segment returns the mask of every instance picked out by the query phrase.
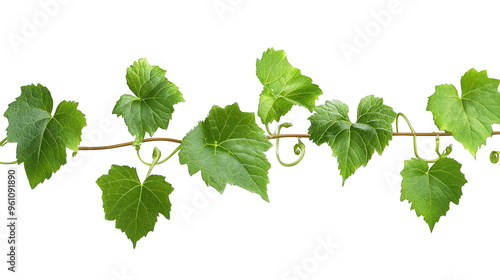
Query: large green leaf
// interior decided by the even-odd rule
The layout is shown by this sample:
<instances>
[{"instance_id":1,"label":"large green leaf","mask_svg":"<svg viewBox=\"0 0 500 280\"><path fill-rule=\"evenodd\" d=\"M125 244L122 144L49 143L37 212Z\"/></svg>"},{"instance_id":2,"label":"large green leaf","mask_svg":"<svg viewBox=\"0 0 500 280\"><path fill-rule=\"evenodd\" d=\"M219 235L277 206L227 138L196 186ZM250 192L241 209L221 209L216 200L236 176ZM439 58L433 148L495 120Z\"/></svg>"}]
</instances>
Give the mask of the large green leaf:
<instances>
[{"instance_id":1,"label":"large green leaf","mask_svg":"<svg viewBox=\"0 0 500 280\"><path fill-rule=\"evenodd\" d=\"M158 128L167 129L170 120L174 111L173 105L184 101L183 97L176 85L171 82L165 77L166 71L157 66L151 66L146 59L140 59L127 69L126 81L134 95L124 94L117 102L112 113L123 117L130 133L135 136L134 145L138 145L143 141L146 132L151 136L156 132Z\"/></svg>"},{"instance_id":2,"label":"large green leaf","mask_svg":"<svg viewBox=\"0 0 500 280\"><path fill-rule=\"evenodd\" d=\"M411 204L411 209L415 209L417 216L423 216L425 221L427 222L431 231L442 215L443 217L449 209L450 201L458 205L462 192L462 187L467 181L463 173L460 172L461 164L450 158L441 158L429 168L428 163L421 159L413 159L405 161L405 166L401 174L403 178L401 193L401 201L408 200Z\"/></svg>"},{"instance_id":3,"label":"large green leaf","mask_svg":"<svg viewBox=\"0 0 500 280\"><path fill-rule=\"evenodd\" d=\"M51 177L60 167L66 163L66 147L76 151L81 140L81 131L86 125L85 115L77 109L78 102L63 101L58 105L53 117L51 113L53 108L53 101L49 89L39 84L21 87L21 94L14 102L10 104L4 116L8 118L9 124L7 130L8 142L17 142L17 161L24 164L28 180L31 188L35 188L38 184Z\"/></svg>"},{"instance_id":4,"label":"large green leaf","mask_svg":"<svg viewBox=\"0 0 500 280\"><path fill-rule=\"evenodd\" d=\"M133 243L134 249L138 240L146 236L148 232L153 231L158 217L160 213L169 220L170 216L171 204L169 199L169 195L173 190L170 183L166 182L165 177L158 175L150 175L142 184L139 180L136 169L126 166L113 165L109 171L109 174L103 175L97 180L97 185L101 188L102 192L103 207L105 212L105 219L110 220L116 220L116 227L122 230Z\"/></svg>"},{"instance_id":5,"label":"large green leaf","mask_svg":"<svg viewBox=\"0 0 500 280\"><path fill-rule=\"evenodd\" d=\"M339 169L343 179L343 185L347 178L353 174L361 166L365 166L371 158L375 150L381 154L392 138L392 123L394 122L396 115L391 107L383 104L383 99L372 96L367 96L361 100L357 110L358 118L355 124L349 120L348 113L348 105L336 100L327 101L325 105L320 105L315 108L315 113L309 118L311 125L309 129L310 139L318 145L326 143L332 148L333 156L337 157Z\"/></svg>"},{"instance_id":6,"label":"large green leaf","mask_svg":"<svg viewBox=\"0 0 500 280\"><path fill-rule=\"evenodd\" d=\"M259 79L264 86L264 88L260 96L258 114L264 124L270 123L273 121L279 121L281 117L291 110L293 105L303 106L312 112L315 106L315 102L322 93L321 89L317 85L313 84L311 78L302 75L300 70L292 67L288 61L285 52L281 50L277 51L271 48L264 53L262 59L257 61L257 75Z\"/></svg>"},{"instance_id":7,"label":"large green leaf","mask_svg":"<svg viewBox=\"0 0 500 280\"><path fill-rule=\"evenodd\" d=\"M255 122L255 114L241 112L237 103L222 108L215 106L211 109L207 118L199 124L184 137L179 155L180 163L188 165L189 173L193 175L201 170L201 175L206 184L212 186L222 194L227 184L236 185L260 195L264 200L268 201L267 191L268 177L268 172L270 165L264 153L272 146L268 139L263 135L263 130L259 128Z\"/></svg>"},{"instance_id":8,"label":"large green leaf","mask_svg":"<svg viewBox=\"0 0 500 280\"><path fill-rule=\"evenodd\" d=\"M486 71L477 72L475 69L471 69L462 77L461 82L462 94L459 98L458 92L455 86L449 84L437 86L436 91L433 95L429 97L427 109L433 113L434 120L439 129L450 132L454 137L458 141L475 156L479 147L486 144L486 139L492 135L492 129L491 124L500 124L500 93L498 92L499 80L488 78Z\"/></svg>"}]
</instances>

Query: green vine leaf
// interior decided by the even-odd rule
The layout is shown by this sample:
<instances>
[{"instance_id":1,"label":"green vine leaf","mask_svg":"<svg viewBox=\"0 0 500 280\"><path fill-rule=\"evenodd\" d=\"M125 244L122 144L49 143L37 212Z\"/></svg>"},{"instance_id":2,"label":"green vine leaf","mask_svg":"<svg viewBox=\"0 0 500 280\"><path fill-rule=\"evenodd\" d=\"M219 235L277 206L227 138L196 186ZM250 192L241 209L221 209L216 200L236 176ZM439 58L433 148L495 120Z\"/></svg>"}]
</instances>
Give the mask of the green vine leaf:
<instances>
[{"instance_id":1,"label":"green vine leaf","mask_svg":"<svg viewBox=\"0 0 500 280\"><path fill-rule=\"evenodd\" d=\"M24 163L27 177L31 188L35 188L38 184L50 178L62 165L66 164L66 147L76 152L81 141L81 131L86 125L85 115L77 109L78 103L69 101L62 101L57 107L53 117L51 113L53 109L53 101L49 89L39 84L21 87L21 95L9 105L4 115L8 119L9 125L7 129L8 142L17 142L16 154L18 163Z\"/></svg>"},{"instance_id":2,"label":"green vine leaf","mask_svg":"<svg viewBox=\"0 0 500 280\"><path fill-rule=\"evenodd\" d=\"M432 112L435 122L439 129L450 132L454 137L458 141L475 157L479 147L486 144L486 139L492 135L492 131L491 124L500 124L500 95L498 88L500 81L496 79L488 78L486 71L477 72L475 69L471 69L462 77L461 82L462 94L459 98L458 92L455 86L449 84L437 86L436 91L433 95L429 97L427 110Z\"/></svg>"},{"instance_id":3,"label":"green vine leaf","mask_svg":"<svg viewBox=\"0 0 500 280\"><path fill-rule=\"evenodd\" d=\"M375 150L381 155L387 145L392 138L392 124L395 120L396 114L391 107L383 104L383 99L371 95L362 99L358 107L358 118L355 124L349 120L348 113L349 110L347 105L337 100L327 101L325 105L320 105L315 108L315 113L309 118L311 125L309 128L310 139L319 146L324 143L328 143L332 150L338 161L338 167L342 176L344 185L346 179L353 174L359 167L367 165Z\"/></svg>"},{"instance_id":4,"label":"green vine leaf","mask_svg":"<svg viewBox=\"0 0 500 280\"><path fill-rule=\"evenodd\" d=\"M297 105L306 107L311 113L315 106L315 102L322 93L321 89L316 85L312 83L312 79L301 74L300 70L292 67L288 61L285 52L281 50L277 51L271 48L264 53L261 60L257 60L257 75L259 79L264 86L264 88L260 96L258 115L265 125L274 121L279 121L281 117L291 110L292 106Z\"/></svg>"},{"instance_id":5,"label":"green vine leaf","mask_svg":"<svg viewBox=\"0 0 500 280\"><path fill-rule=\"evenodd\" d=\"M127 69L126 80L130 89L135 95L126 94L121 96L113 110L113 114L123 117L130 133L135 137L134 145L139 145L144 139L146 131L151 137L156 132L158 128L167 129L170 120L174 111L173 105L184 101L183 97L176 85L171 82L165 77L166 71L157 66L151 66L146 59L140 59Z\"/></svg>"},{"instance_id":6,"label":"green vine leaf","mask_svg":"<svg viewBox=\"0 0 500 280\"><path fill-rule=\"evenodd\" d=\"M201 122L184 137L179 155L180 164L187 164L191 176L201 170L201 175L206 184L213 187L222 194L227 184L237 185L251 192L259 194L264 200L269 201L267 193L268 175L270 164L264 154L272 145L264 135L264 131L256 125L254 113L241 112L238 104L234 103L223 108L216 106L212 107L207 118Z\"/></svg>"},{"instance_id":7,"label":"green vine leaf","mask_svg":"<svg viewBox=\"0 0 500 280\"><path fill-rule=\"evenodd\" d=\"M148 176L142 184L138 177L136 169L126 166L112 165L109 173L100 177L96 182L102 191L103 206L106 220L116 220L116 228L121 229L133 243L135 249L138 240L145 236L153 230L160 212L165 218L170 219L171 204L169 199L169 195L173 190L172 186L166 181L164 176L156 175Z\"/></svg>"},{"instance_id":8,"label":"green vine leaf","mask_svg":"<svg viewBox=\"0 0 500 280\"><path fill-rule=\"evenodd\" d=\"M460 170L462 165L453 159L449 158L441 158L429 168L428 163L424 160L415 158L410 160L405 161L405 166L401 174L403 178L401 193L401 201L408 200L411 204L411 208L416 211L417 216L423 216L430 228L431 232L441 216L445 216L449 208L450 201L458 205L460 197L462 196L462 186L468 183L464 175Z\"/></svg>"}]
</instances>

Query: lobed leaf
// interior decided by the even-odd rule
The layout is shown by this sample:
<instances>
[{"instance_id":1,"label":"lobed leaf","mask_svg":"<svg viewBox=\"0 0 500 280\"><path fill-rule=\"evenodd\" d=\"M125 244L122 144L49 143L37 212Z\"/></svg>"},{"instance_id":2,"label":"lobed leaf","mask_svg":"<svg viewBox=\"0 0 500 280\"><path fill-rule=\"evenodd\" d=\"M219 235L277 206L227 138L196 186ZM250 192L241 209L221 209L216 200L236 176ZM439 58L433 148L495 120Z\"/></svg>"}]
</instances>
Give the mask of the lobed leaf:
<instances>
[{"instance_id":1,"label":"lobed leaf","mask_svg":"<svg viewBox=\"0 0 500 280\"><path fill-rule=\"evenodd\" d=\"M336 156L338 161L338 167L342 176L344 185L346 179L353 174L358 168L367 164L375 150L381 155L383 151L392 139L392 123L394 122L396 115L392 108L383 104L383 99L371 95L362 99L358 107L358 118L356 123L352 123L349 119L348 114L349 110L347 105L337 100L327 101L325 105L320 105L315 108L315 113L309 118L311 125L309 128L310 139L318 145L326 143L332 148L333 156Z\"/></svg>"},{"instance_id":2,"label":"lobed leaf","mask_svg":"<svg viewBox=\"0 0 500 280\"><path fill-rule=\"evenodd\" d=\"M167 129L174 110L173 106L178 103L184 101L183 97L176 85L171 82L165 77L166 71L157 66L151 66L144 57L128 68L126 77L128 86L134 95L127 94L123 95L117 102L112 113L123 117L130 133L136 137L133 145L138 145L143 141L146 131L151 137L156 132L158 128Z\"/></svg>"},{"instance_id":3,"label":"lobed leaf","mask_svg":"<svg viewBox=\"0 0 500 280\"><path fill-rule=\"evenodd\" d=\"M86 125L85 115L77 109L78 102L62 101L57 107L53 117L51 113L53 109L53 101L49 89L39 84L21 87L21 95L13 102L9 106L4 115L8 120L7 137L9 142L17 142L16 155L18 164L24 163L27 177L32 189L53 175L62 165L66 164L66 147L76 151L81 140L81 131Z\"/></svg>"},{"instance_id":4,"label":"lobed leaf","mask_svg":"<svg viewBox=\"0 0 500 280\"><path fill-rule=\"evenodd\" d=\"M435 123L439 129L450 132L456 140L460 142L475 157L479 147L486 144L486 139L492 135L492 124L500 124L500 95L498 88L500 81L496 79L488 78L486 70L479 72L472 68L462 77L461 82L462 94L459 98L458 92L455 86L449 84L437 86L434 94L429 97L427 110L432 112Z\"/></svg>"},{"instance_id":5,"label":"lobed leaf","mask_svg":"<svg viewBox=\"0 0 500 280\"><path fill-rule=\"evenodd\" d=\"M136 169L126 166L112 165L109 173L100 177L96 182L102 191L103 206L106 220L116 220L116 228L121 229L133 243L135 249L138 240L145 236L153 230L160 212L165 218L170 219L171 204L169 199L169 195L173 190L172 186L166 181L164 176L154 175L148 176L142 184L138 177Z\"/></svg>"},{"instance_id":6,"label":"lobed leaf","mask_svg":"<svg viewBox=\"0 0 500 280\"><path fill-rule=\"evenodd\" d=\"M292 67L288 61L285 52L281 50L277 51L271 48L264 53L261 60L257 60L257 75L259 79L264 86L264 88L260 96L258 114L264 124L270 123L273 121L279 121L281 117L291 110L292 106L297 105L306 107L311 113L315 106L315 102L322 93L321 89L316 85L312 83L312 79L301 74L300 70Z\"/></svg>"},{"instance_id":7,"label":"lobed leaf","mask_svg":"<svg viewBox=\"0 0 500 280\"><path fill-rule=\"evenodd\" d=\"M450 158L441 158L429 168L429 164L425 160L415 158L410 160L405 161L405 166L401 174L403 178L401 193L401 201L408 200L411 204L411 209L414 209L418 216L423 216L431 231L439 220L441 216L445 216L449 208L450 201L458 205L460 197L462 196L462 186L467 183L464 174L460 171L461 164Z\"/></svg>"},{"instance_id":8,"label":"lobed leaf","mask_svg":"<svg viewBox=\"0 0 500 280\"><path fill-rule=\"evenodd\" d=\"M202 121L183 138L179 155L180 164L188 164L189 174L193 175L199 171L206 184L213 187L222 194L227 184L237 185L251 192L259 194L264 200L269 201L267 193L267 184L269 183L268 172L270 165L264 153L272 146L262 130L255 122L255 114L241 112L238 104L234 103L223 108L215 106L211 109L207 118Z\"/></svg>"}]
</instances>

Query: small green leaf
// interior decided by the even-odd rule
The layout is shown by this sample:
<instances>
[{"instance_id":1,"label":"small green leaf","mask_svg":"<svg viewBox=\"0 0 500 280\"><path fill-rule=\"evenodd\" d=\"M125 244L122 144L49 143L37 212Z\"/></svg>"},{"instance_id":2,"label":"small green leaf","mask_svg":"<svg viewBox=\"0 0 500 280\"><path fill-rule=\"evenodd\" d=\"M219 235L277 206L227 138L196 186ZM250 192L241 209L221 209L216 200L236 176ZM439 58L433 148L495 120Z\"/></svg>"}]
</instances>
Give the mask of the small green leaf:
<instances>
[{"instance_id":1,"label":"small green leaf","mask_svg":"<svg viewBox=\"0 0 500 280\"><path fill-rule=\"evenodd\" d=\"M284 51L276 51L271 48L264 53L262 59L257 61L257 75L259 79L264 86L264 88L260 96L258 114L264 124L270 123L273 121L279 121L281 117L291 110L292 106L297 105L305 107L312 112L315 106L315 102L322 93L321 89L316 85L312 83L312 79L301 74L300 70L292 67L288 61Z\"/></svg>"},{"instance_id":2,"label":"small green leaf","mask_svg":"<svg viewBox=\"0 0 500 280\"><path fill-rule=\"evenodd\" d=\"M165 218L170 219L171 204L169 199L169 195L173 190L172 185L165 181L165 177L158 175L150 175L142 184L139 180L136 169L126 166L112 165L109 174L103 175L96 182L102 191L103 206L106 220L116 220L116 228L121 229L133 243L134 249L138 240L145 236L153 230L160 212Z\"/></svg>"},{"instance_id":3,"label":"small green leaf","mask_svg":"<svg viewBox=\"0 0 500 280\"><path fill-rule=\"evenodd\" d=\"M61 101L52 117L51 113L53 109L53 101L49 89L39 84L37 86L33 85L21 87L21 94L8 108L4 115L8 119L9 123L7 130L8 142L17 142L17 161L24 164L26 172L31 188L35 188L38 184L51 177L60 167L66 163L66 147L76 152L81 141L81 131L86 125L85 115L77 109L78 103L69 101Z\"/></svg>"},{"instance_id":4,"label":"small green leaf","mask_svg":"<svg viewBox=\"0 0 500 280\"><path fill-rule=\"evenodd\" d=\"M360 166L365 166L371 158L375 150L381 155L383 151L392 139L392 123L394 122L396 115L392 108L383 104L383 99L372 96L367 96L361 100L358 109L358 118L356 123L352 123L349 119L348 114L348 105L336 100L327 101L325 105L320 105L315 108L315 113L309 118L311 125L309 129L310 139L318 145L326 143L332 148L333 156L337 157L339 169L343 179L343 185L347 178L353 174Z\"/></svg>"},{"instance_id":5,"label":"small green leaf","mask_svg":"<svg viewBox=\"0 0 500 280\"><path fill-rule=\"evenodd\" d=\"M432 112L435 122L439 129L450 132L454 137L458 141L475 157L479 147L486 144L486 139L492 135L492 131L491 124L500 124L500 93L498 92L499 80L488 78L486 71L477 72L475 69L471 69L461 79L462 94L459 98L458 92L455 86L449 84L437 86L436 91L433 95L429 97L427 110Z\"/></svg>"},{"instance_id":6,"label":"small green leaf","mask_svg":"<svg viewBox=\"0 0 500 280\"><path fill-rule=\"evenodd\" d=\"M460 197L462 196L462 186L467 183L464 174L460 171L461 164L450 158L442 158L432 165L430 170L427 162L421 159L414 159L405 161L405 166L401 174L403 178L401 193L401 201L408 200L411 204L411 209L415 209L417 216L423 216L425 221L428 223L431 232L441 216L444 216L449 209L450 201L458 205Z\"/></svg>"},{"instance_id":7,"label":"small green leaf","mask_svg":"<svg viewBox=\"0 0 500 280\"><path fill-rule=\"evenodd\" d=\"M189 174L193 175L201 170L202 179L222 194L227 184L237 185L251 192L259 194L264 200L269 201L267 194L268 172L270 165L264 153L272 146L268 139L263 135L264 131L255 124L255 114L241 112L237 103L224 107L214 106L210 111L208 117L186 135L182 142L179 156L180 164L188 164Z\"/></svg>"},{"instance_id":8,"label":"small green leaf","mask_svg":"<svg viewBox=\"0 0 500 280\"><path fill-rule=\"evenodd\" d=\"M126 79L129 87L135 96L127 94L121 96L113 110L113 114L123 117L130 133L136 137L134 143L135 147L143 141L146 132L151 136L156 132L158 128L167 129L170 120L174 111L173 105L184 101L183 97L177 87L165 77L166 71L157 66L151 66L146 59L140 59L127 69Z\"/></svg>"}]
</instances>

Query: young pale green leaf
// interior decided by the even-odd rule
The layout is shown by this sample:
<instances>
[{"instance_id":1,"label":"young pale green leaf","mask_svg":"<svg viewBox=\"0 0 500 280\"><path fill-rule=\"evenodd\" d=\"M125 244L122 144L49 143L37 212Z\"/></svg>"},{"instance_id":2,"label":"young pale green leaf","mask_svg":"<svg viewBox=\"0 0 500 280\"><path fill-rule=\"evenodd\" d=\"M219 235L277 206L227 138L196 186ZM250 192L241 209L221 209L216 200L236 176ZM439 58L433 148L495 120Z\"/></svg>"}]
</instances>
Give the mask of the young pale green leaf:
<instances>
[{"instance_id":1,"label":"young pale green leaf","mask_svg":"<svg viewBox=\"0 0 500 280\"><path fill-rule=\"evenodd\" d=\"M135 136L134 145L138 145L143 141L146 132L151 136L156 132L158 128L167 129L170 120L174 111L173 105L184 101L183 97L176 85L171 82L165 77L166 71L157 66L151 66L146 59L140 59L127 69L126 77L128 86L134 95L124 94L117 102L112 113L123 117L130 133Z\"/></svg>"},{"instance_id":2,"label":"young pale green leaf","mask_svg":"<svg viewBox=\"0 0 500 280\"><path fill-rule=\"evenodd\" d=\"M315 102L322 93L321 89L316 85L312 83L312 79L301 74L300 70L292 67L288 61L285 52L281 50L277 51L271 48L264 53L262 59L257 61L257 75L259 79L264 86L264 88L260 96L258 114L264 124L267 124L273 121L279 121L281 117L291 110L293 105L303 106L312 112L315 106Z\"/></svg>"},{"instance_id":3,"label":"young pale green leaf","mask_svg":"<svg viewBox=\"0 0 500 280\"><path fill-rule=\"evenodd\" d=\"M170 204L169 195L173 190L172 185L165 181L165 177L158 175L150 175L142 184L139 180L136 169L126 166L112 165L109 174L103 175L96 182L102 191L103 206L106 220L116 220L116 228L121 229L133 243L135 249L137 241L153 230L160 212L165 218L170 219L171 202Z\"/></svg>"},{"instance_id":4,"label":"young pale green leaf","mask_svg":"<svg viewBox=\"0 0 500 280\"><path fill-rule=\"evenodd\" d=\"M462 192L462 188L467 182L463 173L460 172L461 164L450 158L442 158L432 165L430 170L427 162L421 159L413 159L405 161L405 165L401 174L403 178L401 193L401 201L408 200L411 204L411 209L415 209L417 216L423 216L425 221L428 223L431 232L441 216L445 216L449 208L450 201L458 205Z\"/></svg>"},{"instance_id":5,"label":"young pale green leaf","mask_svg":"<svg viewBox=\"0 0 500 280\"><path fill-rule=\"evenodd\" d=\"M254 113L241 112L237 103L222 108L215 106L211 109L207 118L201 122L184 137L179 155L180 164L188 164L189 174L193 175L201 170L202 179L222 194L227 184L237 185L251 192L259 194L264 200L269 201L267 193L269 163L264 153L272 146L268 139L264 135L262 129L257 126Z\"/></svg>"},{"instance_id":6,"label":"young pale green leaf","mask_svg":"<svg viewBox=\"0 0 500 280\"><path fill-rule=\"evenodd\" d=\"M491 124L500 124L500 95L498 88L500 81L496 79L488 78L486 71L477 72L475 69L471 69L462 77L461 82L462 94L459 98L458 92L455 86L449 84L437 86L436 91L433 95L429 97L427 110L432 112L435 122L439 129L450 132L454 137L458 141L475 157L479 147L486 144L486 139L492 135L492 129Z\"/></svg>"},{"instance_id":7,"label":"young pale green leaf","mask_svg":"<svg viewBox=\"0 0 500 280\"><path fill-rule=\"evenodd\" d=\"M318 145L326 143L332 148L333 156L337 157L339 169L343 179L343 185L347 178L353 174L360 166L365 166L371 158L375 150L381 155L383 151L392 139L392 123L394 122L396 115L392 108L383 104L383 99L372 96L367 96L361 100L357 110L358 117L357 122L353 123L349 120L348 113L348 105L336 100L327 101L325 105L320 105L315 108L315 113L309 118L311 125L309 128L310 139Z\"/></svg>"},{"instance_id":8,"label":"young pale green leaf","mask_svg":"<svg viewBox=\"0 0 500 280\"><path fill-rule=\"evenodd\" d=\"M81 131L86 125L85 115L77 109L78 102L62 101L57 107L53 117L51 113L53 109L53 101L49 89L39 84L21 87L21 94L8 108L4 115L9 121L7 132L8 142L17 142L17 160L19 164L23 162L31 188L35 188L38 184L51 177L60 167L66 163L66 147L76 151L81 141Z\"/></svg>"}]
</instances>

